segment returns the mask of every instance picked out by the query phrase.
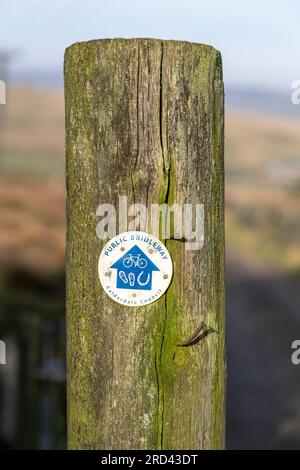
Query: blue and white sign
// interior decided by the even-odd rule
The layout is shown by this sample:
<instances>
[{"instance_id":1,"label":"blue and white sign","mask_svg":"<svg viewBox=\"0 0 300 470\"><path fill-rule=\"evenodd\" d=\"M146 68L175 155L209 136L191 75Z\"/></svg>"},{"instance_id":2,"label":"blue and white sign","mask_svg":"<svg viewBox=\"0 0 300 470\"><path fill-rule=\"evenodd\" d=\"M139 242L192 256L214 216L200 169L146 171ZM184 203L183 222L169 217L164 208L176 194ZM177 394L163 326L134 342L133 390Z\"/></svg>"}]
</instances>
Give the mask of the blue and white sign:
<instances>
[{"instance_id":1,"label":"blue and white sign","mask_svg":"<svg viewBox=\"0 0 300 470\"><path fill-rule=\"evenodd\" d=\"M102 286L105 291L112 299L121 304L129 306L142 306L153 302L163 295L167 289L171 281L172 275L172 261L169 253L166 247L155 237L148 233L136 231L122 233L113 238L106 244L101 253L98 265L99 276Z\"/></svg>"}]
</instances>

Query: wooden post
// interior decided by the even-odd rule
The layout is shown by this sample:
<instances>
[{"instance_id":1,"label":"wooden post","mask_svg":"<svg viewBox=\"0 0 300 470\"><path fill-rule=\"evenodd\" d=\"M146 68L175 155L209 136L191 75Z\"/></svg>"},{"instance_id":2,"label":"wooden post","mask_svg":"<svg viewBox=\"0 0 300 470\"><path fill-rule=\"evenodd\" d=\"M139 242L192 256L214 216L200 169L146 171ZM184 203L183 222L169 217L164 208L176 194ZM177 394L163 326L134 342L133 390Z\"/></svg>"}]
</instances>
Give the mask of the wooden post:
<instances>
[{"instance_id":1,"label":"wooden post","mask_svg":"<svg viewBox=\"0 0 300 470\"><path fill-rule=\"evenodd\" d=\"M223 91L221 58L219 52L209 46L185 42L144 39L91 41L72 45L66 52L65 59L67 210L67 322L68 446L73 449L219 449L224 447L224 386L225 382L224 331L223 136ZM167 293L157 301L144 307L130 308L116 303L107 296L100 284L97 269L99 255L105 242L96 237L96 209L99 204L112 203L117 210L119 195L127 195L129 204L136 202L149 206L153 203L204 203L205 240L202 250L185 250L185 241L172 239L165 241L173 260L174 276ZM203 320L209 330L190 345L183 347L177 345L193 333Z\"/></svg>"}]
</instances>

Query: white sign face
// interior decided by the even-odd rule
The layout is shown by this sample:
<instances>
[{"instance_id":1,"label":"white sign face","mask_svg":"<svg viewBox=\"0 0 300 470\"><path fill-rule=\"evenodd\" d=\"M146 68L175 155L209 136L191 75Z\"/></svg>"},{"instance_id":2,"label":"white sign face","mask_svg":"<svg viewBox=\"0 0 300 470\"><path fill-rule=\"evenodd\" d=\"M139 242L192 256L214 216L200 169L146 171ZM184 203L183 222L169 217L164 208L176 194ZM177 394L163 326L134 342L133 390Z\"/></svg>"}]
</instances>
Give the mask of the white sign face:
<instances>
[{"instance_id":1,"label":"white sign face","mask_svg":"<svg viewBox=\"0 0 300 470\"><path fill-rule=\"evenodd\" d=\"M148 233L137 231L131 231L122 233L114 237L106 244L101 253L99 258L98 267L99 276L102 286L105 291L112 299L121 304L133 307L143 306L153 302L162 296L167 289L171 281L173 271L171 258L166 246L161 243L157 238Z\"/></svg>"}]
</instances>

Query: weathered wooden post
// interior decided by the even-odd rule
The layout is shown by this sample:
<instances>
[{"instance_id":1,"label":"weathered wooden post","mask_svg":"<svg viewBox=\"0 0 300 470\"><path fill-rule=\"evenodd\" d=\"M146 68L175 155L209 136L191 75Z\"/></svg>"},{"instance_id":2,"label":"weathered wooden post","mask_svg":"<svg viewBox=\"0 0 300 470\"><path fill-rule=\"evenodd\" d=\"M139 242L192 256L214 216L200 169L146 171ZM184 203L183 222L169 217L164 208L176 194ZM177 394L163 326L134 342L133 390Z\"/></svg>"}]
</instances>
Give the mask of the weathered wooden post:
<instances>
[{"instance_id":1,"label":"weathered wooden post","mask_svg":"<svg viewBox=\"0 0 300 470\"><path fill-rule=\"evenodd\" d=\"M223 93L221 55L212 47L184 42L146 39L92 41L71 45L65 56L67 211L67 330L68 402L68 447L78 449L218 449L224 447L224 394L225 372L224 347L224 253L223 196ZM106 241L99 240L96 235L98 204L111 203L118 210L119 195L127 195L129 204L136 202L144 204L203 203L205 235L202 250L185 250L184 240L170 239L165 242L173 261L174 275L169 289L158 301L142 307L127 307L113 301L104 291L99 281L97 267L99 255ZM177 346L195 331L203 321L209 330L186 346Z\"/></svg>"}]
</instances>

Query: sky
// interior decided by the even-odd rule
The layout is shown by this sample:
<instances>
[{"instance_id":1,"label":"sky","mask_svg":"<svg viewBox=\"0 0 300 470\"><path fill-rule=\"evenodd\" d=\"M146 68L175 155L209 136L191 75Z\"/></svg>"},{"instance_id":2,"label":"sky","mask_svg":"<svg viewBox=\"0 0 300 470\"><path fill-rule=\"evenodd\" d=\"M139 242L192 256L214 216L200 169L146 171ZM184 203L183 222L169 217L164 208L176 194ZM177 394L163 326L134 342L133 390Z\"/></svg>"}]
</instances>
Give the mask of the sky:
<instances>
[{"instance_id":1,"label":"sky","mask_svg":"<svg viewBox=\"0 0 300 470\"><path fill-rule=\"evenodd\" d=\"M47 71L61 74L65 47L75 42L84 40L111 37L152 37L166 39L178 39L210 44L222 52L225 83L230 86L260 88L284 91L289 90L293 81L300 78L300 62L299 58L300 40L299 18L300 8L300 0L253 0L248 3L236 0L153 0L147 1L133 0L1 0L0 12L1 16L0 41L0 48L15 51L11 65L13 71L20 74L32 71Z\"/></svg>"}]
</instances>

